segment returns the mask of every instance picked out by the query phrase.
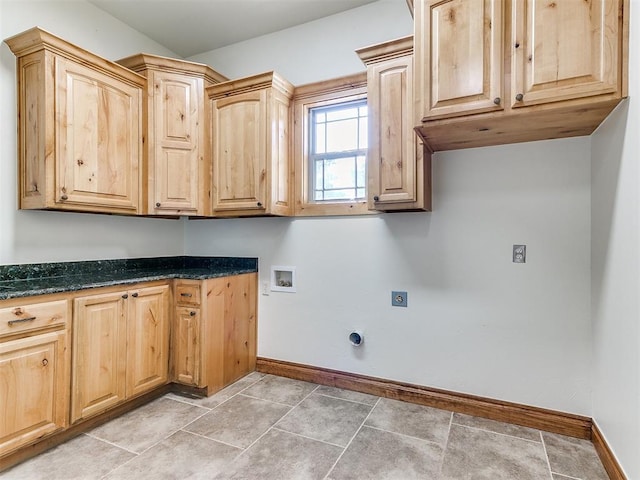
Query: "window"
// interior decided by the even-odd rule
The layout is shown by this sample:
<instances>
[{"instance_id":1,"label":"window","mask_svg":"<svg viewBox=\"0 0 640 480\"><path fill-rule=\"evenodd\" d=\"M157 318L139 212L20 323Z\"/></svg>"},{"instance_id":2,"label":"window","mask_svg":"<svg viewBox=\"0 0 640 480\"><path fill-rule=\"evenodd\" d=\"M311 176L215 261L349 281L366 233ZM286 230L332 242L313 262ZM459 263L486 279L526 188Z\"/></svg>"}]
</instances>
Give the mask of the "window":
<instances>
[{"instance_id":1,"label":"window","mask_svg":"<svg viewBox=\"0 0 640 480\"><path fill-rule=\"evenodd\" d=\"M293 100L293 120L295 189L296 193L295 216L371 214L367 207L366 194L367 177L366 158L368 142L366 72L323 82L296 87Z\"/></svg>"},{"instance_id":2,"label":"window","mask_svg":"<svg viewBox=\"0 0 640 480\"><path fill-rule=\"evenodd\" d=\"M355 101L310 109L309 156L311 178L309 183L311 187L310 198L316 202L355 200L364 200L366 196L366 160L367 138L367 105L366 100Z\"/></svg>"}]
</instances>

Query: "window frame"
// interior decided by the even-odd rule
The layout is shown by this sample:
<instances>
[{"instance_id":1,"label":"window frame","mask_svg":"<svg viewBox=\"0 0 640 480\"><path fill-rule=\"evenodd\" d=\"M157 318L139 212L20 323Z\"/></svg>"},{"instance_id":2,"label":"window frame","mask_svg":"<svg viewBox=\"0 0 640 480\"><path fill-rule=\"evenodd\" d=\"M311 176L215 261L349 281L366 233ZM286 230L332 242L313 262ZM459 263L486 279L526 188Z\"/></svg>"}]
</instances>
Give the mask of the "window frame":
<instances>
[{"instance_id":1,"label":"window frame","mask_svg":"<svg viewBox=\"0 0 640 480\"><path fill-rule=\"evenodd\" d=\"M310 110L317 107L325 107L339 104L367 99L367 72L301 86L294 89L292 130L295 176L294 181L295 199L294 216L300 216L363 215L380 213L368 210L367 195L361 200L333 200L314 201L311 195L310 184L311 180L309 147L310 143ZM368 177L364 185L367 191L369 187ZM367 154L365 162L369 162Z\"/></svg>"},{"instance_id":2,"label":"window frame","mask_svg":"<svg viewBox=\"0 0 640 480\"><path fill-rule=\"evenodd\" d=\"M309 195L314 203L332 203L348 201L360 201L367 198L367 170L366 160L369 147L337 151L326 151L322 153L316 152L318 145L317 126L323 123L325 127L324 142L328 139L327 125L333 121L328 118L330 113L357 108L357 116L352 118L357 121L357 137L356 145L360 145L361 123L362 119L367 122L364 126L368 126L368 112L365 117L360 114L360 110L363 106L368 109L367 99L343 102L332 105L321 107L314 107L309 110L309 166L310 188ZM317 169L318 161L342 160L349 159L354 162L355 173L354 178L355 184L351 187L338 188L341 190L353 190L356 195L361 188L365 193L361 198L345 199L324 199L320 200L316 199L318 180ZM358 166L359 158L361 158L365 168L363 183L359 184ZM320 191L323 195L332 190L338 190L335 188L331 189L324 186L326 178L323 173L322 183L323 187ZM317 115L324 115L324 120L318 120Z\"/></svg>"}]
</instances>

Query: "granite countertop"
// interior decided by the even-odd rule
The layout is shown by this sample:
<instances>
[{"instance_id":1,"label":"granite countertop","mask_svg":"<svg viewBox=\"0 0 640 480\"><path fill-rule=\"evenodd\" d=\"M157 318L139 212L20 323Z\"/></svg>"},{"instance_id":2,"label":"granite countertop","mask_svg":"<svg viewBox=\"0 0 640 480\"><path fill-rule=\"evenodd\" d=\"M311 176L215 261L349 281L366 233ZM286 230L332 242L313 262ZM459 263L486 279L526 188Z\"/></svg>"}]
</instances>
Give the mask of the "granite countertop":
<instances>
[{"instance_id":1,"label":"granite countertop","mask_svg":"<svg viewBox=\"0 0 640 480\"><path fill-rule=\"evenodd\" d=\"M197 280L256 272L258 271L258 259L237 257L203 257L178 256L148 258L31 264L0 265L0 300L14 298L73 291L109 286L133 284L143 282L176 278Z\"/></svg>"}]
</instances>

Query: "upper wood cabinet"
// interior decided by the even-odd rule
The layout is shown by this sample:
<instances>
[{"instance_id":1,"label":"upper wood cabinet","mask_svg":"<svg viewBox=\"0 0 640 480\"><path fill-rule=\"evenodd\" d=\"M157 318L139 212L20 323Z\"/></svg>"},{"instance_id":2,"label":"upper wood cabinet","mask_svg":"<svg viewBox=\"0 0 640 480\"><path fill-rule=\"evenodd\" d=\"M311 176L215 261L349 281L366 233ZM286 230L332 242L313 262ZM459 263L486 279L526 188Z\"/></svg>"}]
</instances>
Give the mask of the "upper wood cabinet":
<instances>
[{"instance_id":1,"label":"upper wood cabinet","mask_svg":"<svg viewBox=\"0 0 640 480\"><path fill-rule=\"evenodd\" d=\"M511 106L517 107L599 95L616 94L620 86L621 69L619 63L622 46L620 34L619 16L622 2L615 0L595 0L586 2L581 0L550 1L514 0L512 4L511 23L511 70Z\"/></svg>"},{"instance_id":2,"label":"upper wood cabinet","mask_svg":"<svg viewBox=\"0 0 640 480\"><path fill-rule=\"evenodd\" d=\"M17 57L19 129L19 187L20 209L50 209L129 214L139 213L140 178L139 166L142 155L142 93L147 81L136 73L77 47L38 28L34 28L5 41Z\"/></svg>"},{"instance_id":3,"label":"upper wood cabinet","mask_svg":"<svg viewBox=\"0 0 640 480\"><path fill-rule=\"evenodd\" d=\"M146 54L139 54L117 61L122 65L147 77L147 86L144 104L144 130L146 134L143 175L146 180L143 189L144 213L151 215L180 215L203 216L210 215L211 165L209 146L210 142L204 88L228 79L206 65Z\"/></svg>"},{"instance_id":4,"label":"upper wood cabinet","mask_svg":"<svg viewBox=\"0 0 640 480\"><path fill-rule=\"evenodd\" d=\"M627 94L628 0L566 0L560 1L544 0L415 0L416 106L420 115L417 131L431 151L492 145L590 134Z\"/></svg>"},{"instance_id":5,"label":"upper wood cabinet","mask_svg":"<svg viewBox=\"0 0 640 480\"><path fill-rule=\"evenodd\" d=\"M369 129L367 162L368 186L368 205L371 210L389 211L412 210L431 210L431 171L430 152L424 150L413 130L416 120L413 98L413 36L408 36L397 40L357 50L358 55L367 66L368 114Z\"/></svg>"},{"instance_id":6,"label":"upper wood cabinet","mask_svg":"<svg viewBox=\"0 0 640 480\"><path fill-rule=\"evenodd\" d=\"M34 442L43 437L67 427L68 423L70 356L69 332L71 323L69 301L65 298L54 300L45 300L41 298L0 301L0 388L0 398L2 403L0 427L0 456Z\"/></svg>"},{"instance_id":7,"label":"upper wood cabinet","mask_svg":"<svg viewBox=\"0 0 640 480\"><path fill-rule=\"evenodd\" d=\"M424 118L428 119L454 116L502 109L503 83L503 21L502 0L428 0L421 3L417 23L420 33L416 35L416 48L418 76L417 91L421 92L419 110Z\"/></svg>"},{"instance_id":8,"label":"upper wood cabinet","mask_svg":"<svg viewBox=\"0 0 640 480\"><path fill-rule=\"evenodd\" d=\"M289 146L290 141L288 128L290 104L294 87L275 72L271 72L242 79L230 81L211 86L206 89L210 103L212 156L213 165L212 214L216 216L291 215L293 206Z\"/></svg>"}]
</instances>

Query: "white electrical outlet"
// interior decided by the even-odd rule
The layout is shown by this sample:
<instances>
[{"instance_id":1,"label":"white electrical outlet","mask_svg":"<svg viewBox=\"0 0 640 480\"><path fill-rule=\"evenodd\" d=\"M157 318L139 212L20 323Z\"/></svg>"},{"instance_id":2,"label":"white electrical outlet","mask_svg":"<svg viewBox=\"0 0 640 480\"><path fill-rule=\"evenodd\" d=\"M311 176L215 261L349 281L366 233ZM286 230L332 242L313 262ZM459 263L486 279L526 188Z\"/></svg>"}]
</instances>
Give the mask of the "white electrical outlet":
<instances>
[{"instance_id":1,"label":"white electrical outlet","mask_svg":"<svg viewBox=\"0 0 640 480\"><path fill-rule=\"evenodd\" d=\"M263 281L261 284L261 294L264 296L269 296L270 292L270 282L268 281Z\"/></svg>"}]
</instances>

